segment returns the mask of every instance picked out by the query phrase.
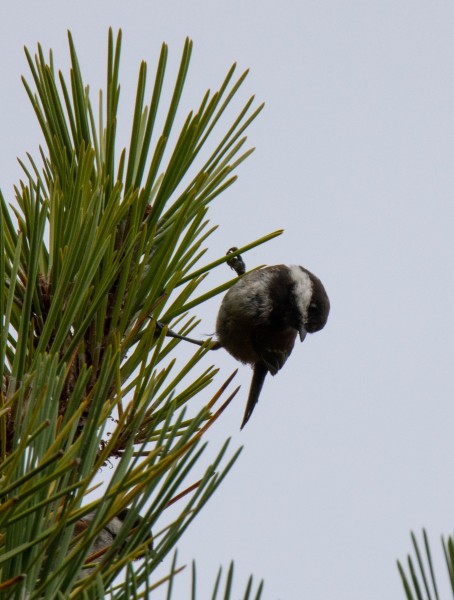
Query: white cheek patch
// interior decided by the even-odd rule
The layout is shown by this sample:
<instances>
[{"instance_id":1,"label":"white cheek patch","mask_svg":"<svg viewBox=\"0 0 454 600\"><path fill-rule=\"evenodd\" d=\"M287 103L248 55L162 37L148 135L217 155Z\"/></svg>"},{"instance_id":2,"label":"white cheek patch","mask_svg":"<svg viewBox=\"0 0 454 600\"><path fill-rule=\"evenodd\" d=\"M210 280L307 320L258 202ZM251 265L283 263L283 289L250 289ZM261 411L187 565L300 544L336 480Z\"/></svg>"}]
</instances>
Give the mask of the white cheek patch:
<instances>
[{"instance_id":1,"label":"white cheek patch","mask_svg":"<svg viewBox=\"0 0 454 600\"><path fill-rule=\"evenodd\" d=\"M308 308L312 298L313 284L310 276L297 265L290 265L289 269L294 280L295 284L294 292L297 306L300 312L303 316L304 323L306 323L308 311Z\"/></svg>"}]
</instances>

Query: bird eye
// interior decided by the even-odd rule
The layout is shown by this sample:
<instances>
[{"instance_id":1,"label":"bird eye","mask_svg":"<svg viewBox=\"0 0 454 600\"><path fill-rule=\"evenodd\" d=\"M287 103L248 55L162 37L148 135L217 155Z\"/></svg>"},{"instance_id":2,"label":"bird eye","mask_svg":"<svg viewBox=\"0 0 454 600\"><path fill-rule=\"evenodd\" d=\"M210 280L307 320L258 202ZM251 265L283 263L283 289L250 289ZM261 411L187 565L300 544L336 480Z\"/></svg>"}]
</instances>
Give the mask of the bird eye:
<instances>
[{"instance_id":1,"label":"bird eye","mask_svg":"<svg viewBox=\"0 0 454 600\"><path fill-rule=\"evenodd\" d=\"M309 308L313 310L317 310L318 308L318 307L317 303L312 302L311 304L310 302Z\"/></svg>"}]
</instances>

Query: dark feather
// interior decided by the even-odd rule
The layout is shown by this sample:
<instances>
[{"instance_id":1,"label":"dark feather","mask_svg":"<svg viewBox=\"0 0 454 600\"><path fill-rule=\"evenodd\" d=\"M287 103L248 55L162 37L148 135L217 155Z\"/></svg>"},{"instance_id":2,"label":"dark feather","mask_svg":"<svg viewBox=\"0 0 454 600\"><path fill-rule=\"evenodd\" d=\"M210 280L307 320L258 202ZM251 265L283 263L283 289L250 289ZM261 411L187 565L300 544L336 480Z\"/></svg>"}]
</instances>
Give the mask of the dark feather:
<instances>
[{"instance_id":1,"label":"dark feather","mask_svg":"<svg viewBox=\"0 0 454 600\"><path fill-rule=\"evenodd\" d=\"M282 368L290 354L290 352L283 351L274 349L271 350L266 348L261 350L261 358L267 369L273 376Z\"/></svg>"},{"instance_id":2,"label":"dark feather","mask_svg":"<svg viewBox=\"0 0 454 600\"><path fill-rule=\"evenodd\" d=\"M251 416L254 409L258 401L263 384L266 376L268 372L268 368L261 362L259 362L254 365L253 374L249 395L241 428L242 429L244 427Z\"/></svg>"}]
</instances>

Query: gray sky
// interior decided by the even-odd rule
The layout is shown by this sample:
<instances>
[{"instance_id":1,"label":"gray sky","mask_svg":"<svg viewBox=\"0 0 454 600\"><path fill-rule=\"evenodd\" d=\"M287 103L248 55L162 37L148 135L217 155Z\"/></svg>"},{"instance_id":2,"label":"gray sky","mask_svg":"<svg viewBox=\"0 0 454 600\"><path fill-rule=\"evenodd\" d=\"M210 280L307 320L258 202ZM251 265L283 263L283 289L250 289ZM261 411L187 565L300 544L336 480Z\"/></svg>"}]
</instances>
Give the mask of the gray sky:
<instances>
[{"instance_id":1,"label":"gray sky","mask_svg":"<svg viewBox=\"0 0 454 600\"><path fill-rule=\"evenodd\" d=\"M242 390L212 434L212 452L230 435L233 447L246 446L237 465L180 545L180 563L196 558L203 599L207 597L219 565L236 559L236 587L243 590L248 573L265 578L265 600L404 598L394 561L410 551L409 531L427 527L444 577L438 536L452 532L453 462L453 306L454 74L454 3L446 1L396 0L264 2L258 0L221 2L212 0L149 2L8 0L0 7L0 68L2 87L0 122L0 185L7 199L21 172L14 157L35 152L41 138L19 76L28 71L22 46L53 48L58 66L67 67L66 28L73 31L83 72L93 91L104 85L107 26L122 27L124 33L121 77L123 114L129 115L141 58L153 69L162 40L170 45L171 66L178 63L186 34L195 41L187 101L188 111L207 88L217 86L234 60L251 71L241 99L254 92L267 107L251 129L249 139L258 151L240 168L240 179L213 207L210 218L221 227L210 243L210 258L281 227L286 235L246 255L247 264L302 263L323 280L333 306L326 329L297 346L281 374L266 381L259 405L246 428L238 433L251 374L246 366L236 376ZM201 315L200 334L213 332L217 306L215 301ZM222 351L215 356L225 378L237 364ZM189 588L188 574L181 576L181 598ZM213 284L230 277L229 271L220 269ZM125 120L123 134L127 140L129 120Z\"/></svg>"}]
</instances>

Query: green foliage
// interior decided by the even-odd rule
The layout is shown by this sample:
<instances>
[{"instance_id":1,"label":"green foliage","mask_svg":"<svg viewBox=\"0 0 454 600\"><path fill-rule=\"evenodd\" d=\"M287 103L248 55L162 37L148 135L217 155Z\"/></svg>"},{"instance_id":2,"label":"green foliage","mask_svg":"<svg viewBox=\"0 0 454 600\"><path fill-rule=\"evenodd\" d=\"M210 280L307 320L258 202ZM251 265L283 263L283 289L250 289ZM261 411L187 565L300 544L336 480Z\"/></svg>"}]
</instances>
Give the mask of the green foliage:
<instances>
[{"instance_id":1,"label":"green foliage","mask_svg":"<svg viewBox=\"0 0 454 600\"><path fill-rule=\"evenodd\" d=\"M426 531L423 529L423 549L421 549L415 535L411 534L413 547L416 557L416 561L409 554L407 558L408 574L406 573L403 565L398 561L398 568L406 595L407 600L440 600L439 589L436 578L432 555L428 538ZM454 538L448 537L447 542L443 537L441 541L449 578L450 589L454 598Z\"/></svg>"},{"instance_id":2,"label":"green foliage","mask_svg":"<svg viewBox=\"0 0 454 600\"><path fill-rule=\"evenodd\" d=\"M210 271L227 260L226 255L209 264L201 265L207 238L213 231L206 216L209 204L234 182L236 168L253 150L245 148L245 130L262 108L249 99L223 134L217 132L247 73L236 78L233 65L218 90L204 95L198 108L189 114L177 136L173 130L188 71L192 45L187 39L168 108L161 106L168 50L163 44L148 105L145 101L147 64L140 67L129 146L117 154L117 131L121 34L115 39L109 32L106 94L101 93L97 118L81 74L73 41L69 34L71 68L68 80L54 68L52 53L47 60L40 46L34 58L26 51L33 82L23 81L44 135L45 148L41 149L41 166L30 156L22 165L26 178L15 188L17 205L10 207L1 194L0 245L1 382L0 411L0 583L1 598L140 598L165 581L153 582L153 574L226 475L240 452L229 453L227 440L210 466L200 470L204 434L236 394L230 388L234 374L221 384L214 382L217 370L213 365L200 371L199 363L214 345L209 339L182 365L173 355L179 340L166 336L169 326L186 335L199 323L190 311L230 286L232 281L197 296L197 289ZM126 506L130 508L124 529L102 555L90 557L92 544L101 529ZM96 475L110 460L116 467L102 497L89 501ZM84 535L74 535L75 522L94 511L94 522ZM243 252L276 236L277 231L238 250ZM206 404L200 412L191 407L191 401L202 395ZM122 584L113 582L123 568L127 576ZM207 148L214 148L198 167L194 167ZM179 567L173 563L168 578L169 586ZM224 597L230 598L231 567ZM252 598L250 581L244 599Z\"/></svg>"}]
</instances>

